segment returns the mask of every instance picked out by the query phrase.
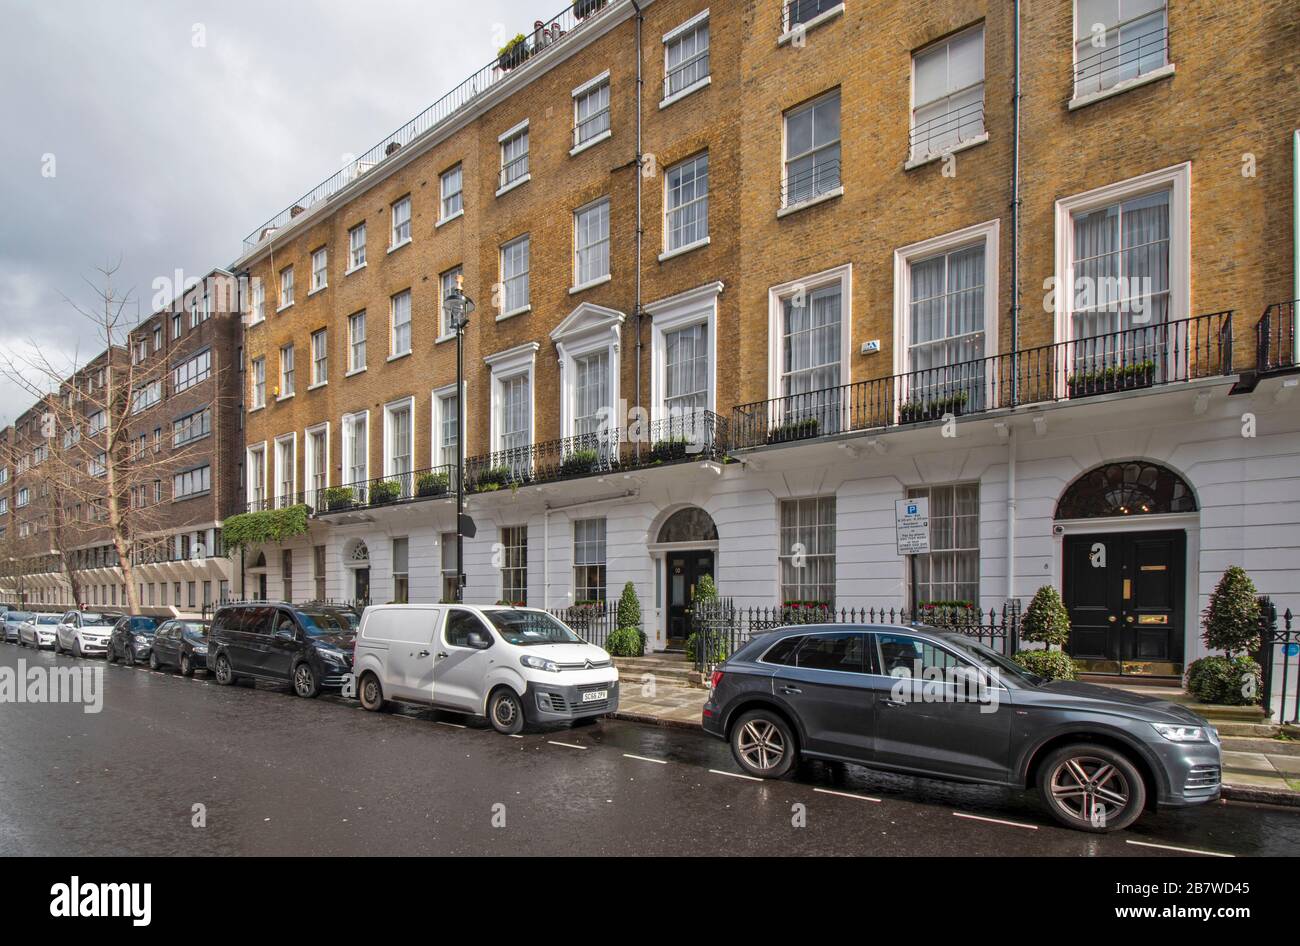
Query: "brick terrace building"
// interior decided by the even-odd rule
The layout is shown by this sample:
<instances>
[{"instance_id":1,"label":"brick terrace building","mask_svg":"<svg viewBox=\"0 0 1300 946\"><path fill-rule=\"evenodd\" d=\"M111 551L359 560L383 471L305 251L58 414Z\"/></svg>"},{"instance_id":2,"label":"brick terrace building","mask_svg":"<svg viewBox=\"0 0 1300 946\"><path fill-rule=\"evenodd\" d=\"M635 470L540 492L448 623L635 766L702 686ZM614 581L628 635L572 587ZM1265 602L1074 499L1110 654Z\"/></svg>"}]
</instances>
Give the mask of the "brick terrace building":
<instances>
[{"instance_id":1,"label":"brick terrace building","mask_svg":"<svg viewBox=\"0 0 1300 946\"><path fill-rule=\"evenodd\" d=\"M466 600L554 607L615 597L626 581L637 586L652 647L681 644L692 590L703 573L741 604L809 600L861 607L964 600L988 609L1052 583L1063 589L1076 626L1070 652L1092 670L1173 675L1200 652L1196 615L1225 565L1244 564L1264 592L1287 592L1300 576L1300 422L1293 405L1294 309L1270 305L1294 296L1294 106L1276 90L1293 87L1299 27L1291 3L1214 4L1200 0L1049 1L1018 6L986 2L735 2L610 0L537 24L521 54L503 55L413 122L251 235L232 270L249 276L246 499L254 508L306 500L314 512L308 537L254 552L257 594L434 601L454 592L454 456L463 435L476 536L465 545ZM441 302L458 275L479 306L465 337L465 389L456 390L455 345ZM895 521L912 503L928 521L928 551L900 550Z\"/></svg>"}]
</instances>

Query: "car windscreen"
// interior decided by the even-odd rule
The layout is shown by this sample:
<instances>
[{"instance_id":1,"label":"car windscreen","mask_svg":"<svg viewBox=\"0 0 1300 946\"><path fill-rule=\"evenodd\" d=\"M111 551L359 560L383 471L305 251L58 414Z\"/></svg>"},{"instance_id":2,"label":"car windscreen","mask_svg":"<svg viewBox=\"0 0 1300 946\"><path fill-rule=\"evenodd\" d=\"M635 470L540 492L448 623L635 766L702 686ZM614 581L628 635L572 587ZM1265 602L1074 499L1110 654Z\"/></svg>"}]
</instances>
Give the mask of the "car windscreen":
<instances>
[{"instance_id":1,"label":"car windscreen","mask_svg":"<svg viewBox=\"0 0 1300 946\"><path fill-rule=\"evenodd\" d=\"M147 617L134 617L130 619L130 624L132 631L137 632L145 633L153 631L157 628L157 623L154 619Z\"/></svg>"},{"instance_id":2,"label":"car windscreen","mask_svg":"<svg viewBox=\"0 0 1300 946\"><path fill-rule=\"evenodd\" d=\"M117 614L102 613L92 612L82 612L82 627L106 625L111 625L117 621L123 615Z\"/></svg>"},{"instance_id":3,"label":"car windscreen","mask_svg":"<svg viewBox=\"0 0 1300 946\"><path fill-rule=\"evenodd\" d=\"M486 618L508 643L519 646L526 646L538 644L556 644L583 643L582 639L557 619L546 613L537 611L503 609L483 612Z\"/></svg>"},{"instance_id":4,"label":"car windscreen","mask_svg":"<svg viewBox=\"0 0 1300 946\"><path fill-rule=\"evenodd\" d=\"M968 657L985 669L992 671L996 677L1011 677L1024 684L1035 686L1045 682L1043 678L1031 673L1005 656L977 641L960 634L948 634L943 636L946 642L958 648Z\"/></svg>"},{"instance_id":5,"label":"car windscreen","mask_svg":"<svg viewBox=\"0 0 1300 946\"><path fill-rule=\"evenodd\" d=\"M3 616L5 621L16 623L26 621L31 621L35 614L31 612L10 611Z\"/></svg>"},{"instance_id":6,"label":"car windscreen","mask_svg":"<svg viewBox=\"0 0 1300 946\"><path fill-rule=\"evenodd\" d=\"M347 618L347 613L324 609L299 610L295 613L307 634L311 636L321 636L351 633L354 627Z\"/></svg>"},{"instance_id":7,"label":"car windscreen","mask_svg":"<svg viewBox=\"0 0 1300 946\"><path fill-rule=\"evenodd\" d=\"M41 625L56 625L61 623L61 616L54 614L43 614L36 617L35 623Z\"/></svg>"},{"instance_id":8,"label":"car windscreen","mask_svg":"<svg viewBox=\"0 0 1300 946\"><path fill-rule=\"evenodd\" d=\"M183 632L186 637L197 638L201 639L207 637L208 629L207 625L197 622L188 622L183 625Z\"/></svg>"}]
</instances>

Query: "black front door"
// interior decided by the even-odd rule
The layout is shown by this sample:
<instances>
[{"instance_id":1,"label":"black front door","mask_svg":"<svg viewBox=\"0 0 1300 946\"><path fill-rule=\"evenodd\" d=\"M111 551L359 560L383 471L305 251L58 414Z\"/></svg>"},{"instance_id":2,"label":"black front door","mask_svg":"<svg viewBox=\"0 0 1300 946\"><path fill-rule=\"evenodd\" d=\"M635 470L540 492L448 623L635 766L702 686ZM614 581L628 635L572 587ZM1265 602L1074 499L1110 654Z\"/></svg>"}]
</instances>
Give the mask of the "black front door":
<instances>
[{"instance_id":1,"label":"black front door","mask_svg":"<svg viewBox=\"0 0 1300 946\"><path fill-rule=\"evenodd\" d=\"M669 647L681 647L690 632L690 612L700 577L706 575L713 576L714 553L710 551L688 551L668 554L667 559L667 643Z\"/></svg>"},{"instance_id":2,"label":"black front door","mask_svg":"<svg viewBox=\"0 0 1300 946\"><path fill-rule=\"evenodd\" d=\"M370 597L370 568L357 568L355 572L354 595L355 600L361 603L368 602Z\"/></svg>"},{"instance_id":3,"label":"black front door","mask_svg":"<svg viewBox=\"0 0 1300 946\"><path fill-rule=\"evenodd\" d=\"M1166 676L1181 675L1183 667L1185 532L1181 531L1078 535L1067 537L1064 546L1064 599L1072 621L1068 652L1087 672Z\"/></svg>"}]
</instances>

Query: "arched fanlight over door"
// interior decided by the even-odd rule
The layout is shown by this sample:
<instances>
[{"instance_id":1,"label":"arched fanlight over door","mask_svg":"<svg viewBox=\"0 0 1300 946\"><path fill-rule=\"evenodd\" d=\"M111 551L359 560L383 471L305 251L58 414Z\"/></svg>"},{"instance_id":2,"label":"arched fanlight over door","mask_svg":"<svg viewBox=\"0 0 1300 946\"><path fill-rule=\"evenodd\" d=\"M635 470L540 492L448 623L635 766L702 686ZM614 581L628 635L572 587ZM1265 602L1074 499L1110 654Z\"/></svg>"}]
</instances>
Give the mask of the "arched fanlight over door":
<instances>
[{"instance_id":1,"label":"arched fanlight over door","mask_svg":"<svg viewBox=\"0 0 1300 946\"><path fill-rule=\"evenodd\" d=\"M659 532L657 541L662 543L679 542L718 542L718 534L716 526L709 514L699 507L686 507L672 514L664 523Z\"/></svg>"},{"instance_id":2,"label":"arched fanlight over door","mask_svg":"<svg viewBox=\"0 0 1300 946\"><path fill-rule=\"evenodd\" d=\"M1094 469L1075 480L1062 495L1056 510L1056 520L1118 517L1195 512L1198 507L1192 489L1180 476L1164 466L1144 461L1130 461L1105 464Z\"/></svg>"}]
</instances>

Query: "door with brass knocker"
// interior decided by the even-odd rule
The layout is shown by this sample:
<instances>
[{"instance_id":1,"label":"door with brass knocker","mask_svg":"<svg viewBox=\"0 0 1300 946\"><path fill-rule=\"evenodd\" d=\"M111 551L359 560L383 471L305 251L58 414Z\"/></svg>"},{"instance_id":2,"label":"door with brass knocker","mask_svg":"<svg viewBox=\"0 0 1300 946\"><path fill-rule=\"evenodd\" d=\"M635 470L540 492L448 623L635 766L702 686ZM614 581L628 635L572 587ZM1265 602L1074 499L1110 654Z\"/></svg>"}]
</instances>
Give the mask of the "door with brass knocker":
<instances>
[{"instance_id":1,"label":"door with brass knocker","mask_svg":"<svg viewBox=\"0 0 1300 946\"><path fill-rule=\"evenodd\" d=\"M706 574L711 576L713 571L713 551L687 551L667 555L667 645L671 648L683 646L690 631L691 607L700 578Z\"/></svg>"},{"instance_id":2,"label":"door with brass knocker","mask_svg":"<svg viewBox=\"0 0 1300 946\"><path fill-rule=\"evenodd\" d=\"M1063 597L1072 622L1068 652L1087 672L1166 676L1181 675L1183 667L1185 563L1186 533L1173 531L1098 534L1067 536L1064 545Z\"/></svg>"}]
</instances>

